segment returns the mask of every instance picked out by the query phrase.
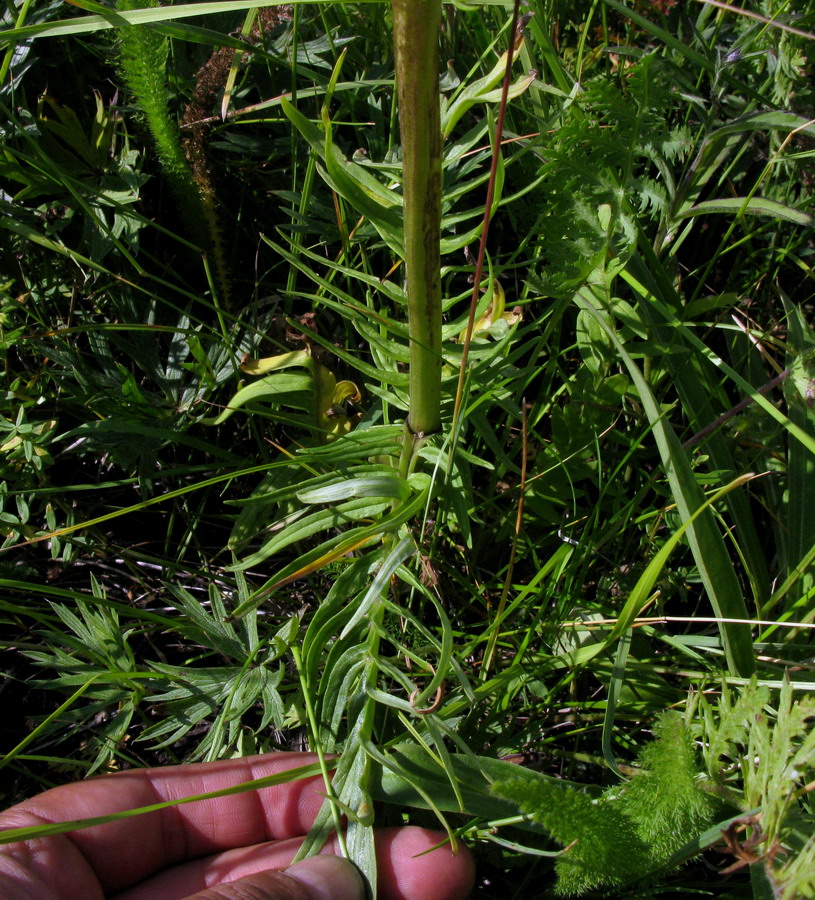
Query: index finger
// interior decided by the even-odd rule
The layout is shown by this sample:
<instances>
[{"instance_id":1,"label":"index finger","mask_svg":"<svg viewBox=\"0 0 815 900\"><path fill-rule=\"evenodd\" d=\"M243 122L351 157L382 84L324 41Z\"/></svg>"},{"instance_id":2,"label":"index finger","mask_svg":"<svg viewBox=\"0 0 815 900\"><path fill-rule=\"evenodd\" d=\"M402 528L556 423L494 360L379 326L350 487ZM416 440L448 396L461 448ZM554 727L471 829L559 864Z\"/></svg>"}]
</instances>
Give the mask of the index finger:
<instances>
[{"instance_id":1,"label":"index finger","mask_svg":"<svg viewBox=\"0 0 815 900\"><path fill-rule=\"evenodd\" d=\"M223 797L206 799L88 828L80 831L0 847L0 853L13 856L40 880L47 883L63 900L88 900L95 896L125 888L172 864L218 851L305 834L325 798L319 792L324 783L317 777ZM98 816L224 789L317 761L313 753L277 753L268 755L208 763L123 772L49 790L0 814L0 828L11 828Z\"/></svg>"}]
</instances>

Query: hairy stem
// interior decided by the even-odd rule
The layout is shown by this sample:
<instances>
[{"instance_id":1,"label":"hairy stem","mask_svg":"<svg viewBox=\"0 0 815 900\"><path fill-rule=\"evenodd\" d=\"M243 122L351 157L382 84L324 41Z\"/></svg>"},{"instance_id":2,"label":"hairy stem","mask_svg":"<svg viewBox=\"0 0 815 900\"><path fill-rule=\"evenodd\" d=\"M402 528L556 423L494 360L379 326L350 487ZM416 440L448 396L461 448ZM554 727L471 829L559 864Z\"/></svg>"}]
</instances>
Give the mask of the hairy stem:
<instances>
[{"instance_id":1,"label":"hairy stem","mask_svg":"<svg viewBox=\"0 0 815 900\"><path fill-rule=\"evenodd\" d=\"M201 206L190 166L183 151L178 124L170 114L169 95L165 81L168 46L166 37L145 27L127 25L119 29L119 65L128 87L154 141L162 168L173 192L180 203L193 229L200 228ZM129 10L158 6L157 0L118 0L118 9Z\"/></svg>"}]
</instances>

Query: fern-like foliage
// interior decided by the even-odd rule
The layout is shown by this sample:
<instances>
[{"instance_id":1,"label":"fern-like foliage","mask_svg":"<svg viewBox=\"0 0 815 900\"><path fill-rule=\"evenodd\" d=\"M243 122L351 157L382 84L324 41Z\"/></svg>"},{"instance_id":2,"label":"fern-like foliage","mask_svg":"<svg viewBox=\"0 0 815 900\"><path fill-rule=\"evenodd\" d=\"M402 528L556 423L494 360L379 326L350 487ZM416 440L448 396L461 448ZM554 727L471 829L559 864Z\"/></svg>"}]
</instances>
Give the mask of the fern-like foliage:
<instances>
[{"instance_id":1,"label":"fern-like foliage","mask_svg":"<svg viewBox=\"0 0 815 900\"><path fill-rule=\"evenodd\" d=\"M597 798L576 788L526 779L521 771L517 777L493 784L493 792L516 803L522 811L544 827L554 840L567 848L556 864L556 893L563 895L579 895L598 889L612 892L634 882L652 879L681 846L704 831L712 816L712 801L698 787L699 769L690 735L678 713L665 713L654 728L656 739L642 751L638 760L642 771L623 786L610 789Z\"/></svg>"},{"instance_id":2,"label":"fern-like foliage","mask_svg":"<svg viewBox=\"0 0 815 900\"><path fill-rule=\"evenodd\" d=\"M738 862L762 863L775 896L784 900L815 896L815 814L810 797L815 778L815 698L809 695L794 701L792 685L786 680L778 693L754 681L736 695L724 684L719 702L714 706L703 697L699 698L699 716L694 720L701 725L700 733L706 763L713 780L722 791L740 798L739 804L745 812L759 810L758 814L746 815L739 831L732 834L728 843Z\"/></svg>"},{"instance_id":3,"label":"fern-like foliage","mask_svg":"<svg viewBox=\"0 0 815 900\"><path fill-rule=\"evenodd\" d=\"M599 888L619 888L635 880L642 871L643 863L648 859L648 849L638 836L634 822L622 813L622 804L607 797L593 798L587 793L552 782L534 783L522 776L493 784L494 793L517 804L520 809L545 828L553 839L568 849L556 862L557 881L556 888L558 894L573 895Z\"/></svg>"},{"instance_id":4,"label":"fern-like foliage","mask_svg":"<svg viewBox=\"0 0 815 900\"><path fill-rule=\"evenodd\" d=\"M569 297L610 255L623 259L637 241L636 219L644 215L660 221L670 206L677 186L670 173L687 159L693 146L691 131L686 122L676 122L671 108L675 87L682 74L666 60L649 56L627 70L625 82L589 81L564 112L556 140L549 140L543 152L541 206L545 210L536 226L541 236L540 251L546 265L538 289L553 296ZM611 210L611 228L603 222L597 211L604 205Z\"/></svg>"}]
</instances>

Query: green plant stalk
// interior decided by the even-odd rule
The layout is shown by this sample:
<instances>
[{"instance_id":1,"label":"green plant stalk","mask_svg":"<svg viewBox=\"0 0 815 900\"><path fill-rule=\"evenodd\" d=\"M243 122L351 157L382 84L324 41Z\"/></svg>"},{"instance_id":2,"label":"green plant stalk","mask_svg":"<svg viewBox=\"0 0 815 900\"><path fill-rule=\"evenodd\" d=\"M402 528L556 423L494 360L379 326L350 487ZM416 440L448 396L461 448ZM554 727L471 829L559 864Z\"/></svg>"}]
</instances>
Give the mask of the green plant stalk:
<instances>
[{"instance_id":1,"label":"green plant stalk","mask_svg":"<svg viewBox=\"0 0 815 900\"><path fill-rule=\"evenodd\" d=\"M162 169L178 204L192 239L202 247L208 248L213 258L220 287L228 301L229 281L226 272L221 229L218 217L214 192L209 178L200 166L194 168L185 152L178 123L171 114L169 93L166 82L167 38L158 32L143 26L124 25L119 28L119 56L118 63L127 85L153 139ZM118 0L118 9L128 11L158 7L158 0Z\"/></svg>"},{"instance_id":2,"label":"green plant stalk","mask_svg":"<svg viewBox=\"0 0 815 900\"><path fill-rule=\"evenodd\" d=\"M178 124L170 117L169 96L165 81L165 73L168 48L166 36L140 26L126 26L119 29L120 54L119 64L128 86L152 136L163 168L173 191L188 214L195 212L200 216L200 202L193 180L191 169L182 149ZM158 6L157 0L119 0L118 8L126 11Z\"/></svg>"},{"instance_id":3,"label":"green plant stalk","mask_svg":"<svg viewBox=\"0 0 815 900\"><path fill-rule=\"evenodd\" d=\"M438 88L438 41L441 17L441 0L392 0L394 46L403 160L404 237L410 349L409 372L409 426L414 433L430 434L440 430L441 374L441 293L440 270L441 174L441 134Z\"/></svg>"}]
</instances>

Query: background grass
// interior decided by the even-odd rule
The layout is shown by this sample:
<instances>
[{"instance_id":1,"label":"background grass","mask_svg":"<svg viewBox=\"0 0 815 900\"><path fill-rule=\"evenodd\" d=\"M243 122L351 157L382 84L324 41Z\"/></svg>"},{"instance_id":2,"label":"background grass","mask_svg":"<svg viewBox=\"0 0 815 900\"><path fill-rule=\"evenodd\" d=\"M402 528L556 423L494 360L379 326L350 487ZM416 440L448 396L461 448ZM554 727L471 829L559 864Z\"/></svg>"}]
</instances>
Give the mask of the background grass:
<instances>
[{"instance_id":1,"label":"background grass","mask_svg":"<svg viewBox=\"0 0 815 900\"><path fill-rule=\"evenodd\" d=\"M770 727L785 677L800 700L812 685L815 340L812 333L813 4L754 3L755 19L700 3L530 2L510 91L484 279L460 420L451 421L503 68L511 12L500 4L445 5L441 35L444 177L442 211L442 432L422 445L409 468L402 453L409 353L401 265L401 158L387 5L320 4L247 10L240 1L184 19L185 5L119 12L5 1L0 112L0 323L3 353L0 624L4 653L4 802L97 771L307 746L342 752L335 790L352 811L390 790L377 773L426 789L432 773L394 763L393 747L431 747L442 773L475 756L511 756L549 775L606 789L629 777L663 710L682 710L725 818L794 795L777 817L787 862L811 854L810 751L762 794L749 779L749 734L711 751L727 717L710 695L735 696L756 672ZM162 87L191 165L206 173L214 215L206 234L166 171L119 51L123 21L167 55ZM478 896L535 896L552 891L551 859L518 848L553 849L543 836L488 829L492 813L471 798L446 821L480 856ZM809 896L801 874L778 874L782 858L760 859L726 879L716 871L734 860L714 856L667 878L664 889L735 897L766 889L764 866L790 896ZM432 818L416 793L376 809L380 821ZM352 827L352 854L363 861L367 819ZM791 745L808 748L806 715Z\"/></svg>"}]
</instances>

